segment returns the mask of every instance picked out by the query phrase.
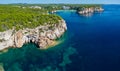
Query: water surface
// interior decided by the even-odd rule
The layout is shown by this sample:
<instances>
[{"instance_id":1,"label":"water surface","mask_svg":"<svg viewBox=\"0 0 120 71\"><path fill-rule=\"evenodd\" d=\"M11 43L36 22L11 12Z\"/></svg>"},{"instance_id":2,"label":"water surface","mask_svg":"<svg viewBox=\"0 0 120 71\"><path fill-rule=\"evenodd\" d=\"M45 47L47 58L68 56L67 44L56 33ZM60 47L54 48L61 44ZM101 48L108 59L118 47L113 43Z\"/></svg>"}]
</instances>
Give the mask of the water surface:
<instances>
[{"instance_id":1,"label":"water surface","mask_svg":"<svg viewBox=\"0 0 120 71\"><path fill-rule=\"evenodd\" d=\"M77 14L74 12L58 12L57 14L61 16L66 20L68 28L69 34L73 35L72 38L68 39L70 40L70 43L69 44L76 48L79 54L80 59L76 59L74 56L73 60L78 62L77 64L73 63L73 66L79 66L78 70L75 71L120 71L120 32L120 5L105 5L103 6L105 10L105 11L101 13L95 13L94 15L87 17L81 16ZM72 68L71 70L73 71Z\"/></svg>"},{"instance_id":2,"label":"water surface","mask_svg":"<svg viewBox=\"0 0 120 71\"><path fill-rule=\"evenodd\" d=\"M64 40L63 43L62 43L47 50L39 50L36 45L31 43L27 44L26 44L21 48L17 49L15 48L11 48L6 52L2 53L0 56L0 62L3 67L5 71L120 71L120 25L120 5L105 5L103 6L105 10L105 11L101 13L96 13L91 16L88 17L82 16L73 11L60 11L55 14L57 14L61 16L66 21L68 29L64 36L61 37L63 38L60 38L61 41Z\"/></svg>"}]
</instances>

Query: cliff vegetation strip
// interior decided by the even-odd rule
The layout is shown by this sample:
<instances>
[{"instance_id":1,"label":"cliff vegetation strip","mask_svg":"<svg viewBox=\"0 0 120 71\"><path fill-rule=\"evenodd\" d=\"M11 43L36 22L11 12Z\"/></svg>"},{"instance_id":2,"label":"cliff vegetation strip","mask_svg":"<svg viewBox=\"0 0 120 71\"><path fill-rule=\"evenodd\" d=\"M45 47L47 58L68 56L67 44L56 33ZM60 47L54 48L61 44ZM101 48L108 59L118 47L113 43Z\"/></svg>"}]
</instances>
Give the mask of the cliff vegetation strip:
<instances>
[{"instance_id":1,"label":"cliff vegetation strip","mask_svg":"<svg viewBox=\"0 0 120 71\"><path fill-rule=\"evenodd\" d=\"M13 28L13 27L17 30L27 28L34 28L41 25L48 25L46 24L50 25L59 23L59 20L61 20L61 17L53 14L48 14L46 10L41 9L27 8L12 6L0 6L0 32L2 32Z\"/></svg>"}]
</instances>

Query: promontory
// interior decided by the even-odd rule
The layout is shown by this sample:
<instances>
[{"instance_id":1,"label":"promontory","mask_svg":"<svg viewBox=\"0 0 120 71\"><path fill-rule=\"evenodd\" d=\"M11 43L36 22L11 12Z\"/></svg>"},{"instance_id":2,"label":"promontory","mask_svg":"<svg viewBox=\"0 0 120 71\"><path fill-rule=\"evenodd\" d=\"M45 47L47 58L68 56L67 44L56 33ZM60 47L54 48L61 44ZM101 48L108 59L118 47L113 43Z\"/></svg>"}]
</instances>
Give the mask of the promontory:
<instances>
[{"instance_id":1,"label":"promontory","mask_svg":"<svg viewBox=\"0 0 120 71\"><path fill-rule=\"evenodd\" d=\"M31 42L37 44L41 49L45 49L49 46L54 44L55 43L55 39L60 38L67 29L65 21L60 17L57 15L47 13L45 10L38 7L29 7L29 8L27 7L23 8L25 7L13 6L0 6L0 17L1 15L0 20L0 50L2 50L9 47L21 47L26 43Z\"/></svg>"},{"instance_id":2,"label":"promontory","mask_svg":"<svg viewBox=\"0 0 120 71\"><path fill-rule=\"evenodd\" d=\"M54 13L58 10L75 10L78 14L87 16L94 13L95 12L100 12L104 10L101 5L89 5L71 4L49 4L51 5L45 4L9 4L7 5L0 5L0 50L2 50L9 47L22 47L25 43L29 43L30 42L34 43L39 46L40 49L45 49L49 47L50 46L54 45L56 43L56 39L61 37L67 29L66 23L64 19L63 19L59 16Z\"/></svg>"}]
</instances>

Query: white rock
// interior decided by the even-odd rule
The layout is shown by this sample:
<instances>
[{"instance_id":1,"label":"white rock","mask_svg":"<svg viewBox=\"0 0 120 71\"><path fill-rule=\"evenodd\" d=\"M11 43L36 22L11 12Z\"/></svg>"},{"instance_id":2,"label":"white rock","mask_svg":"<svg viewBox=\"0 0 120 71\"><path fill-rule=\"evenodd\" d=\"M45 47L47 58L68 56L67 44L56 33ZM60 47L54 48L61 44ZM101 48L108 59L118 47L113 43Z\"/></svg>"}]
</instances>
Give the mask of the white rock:
<instances>
[{"instance_id":1,"label":"white rock","mask_svg":"<svg viewBox=\"0 0 120 71\"><path fill-rule=\"evenodd\" d=\"M67 29L67 28L66 24L64 20L62 20L61 22L60 20L60 24L59 22L57 28L55 25L54 29L50 30L52 29L48 29L48 27L51 25L39 26L33 29L26 28L22 30L16 31L14 34L14 28L13 30L3 31L5 32L0 32L0 41L1 39L0 44L0 50L2 50L8 47L20 47L24 46L22 45L31 41L37 44L41 47L44 48L52 43L52 41L58 37L59 38ZM42 29L43 30L42 32L38 29Z\"/></svg>"}]
</instances>

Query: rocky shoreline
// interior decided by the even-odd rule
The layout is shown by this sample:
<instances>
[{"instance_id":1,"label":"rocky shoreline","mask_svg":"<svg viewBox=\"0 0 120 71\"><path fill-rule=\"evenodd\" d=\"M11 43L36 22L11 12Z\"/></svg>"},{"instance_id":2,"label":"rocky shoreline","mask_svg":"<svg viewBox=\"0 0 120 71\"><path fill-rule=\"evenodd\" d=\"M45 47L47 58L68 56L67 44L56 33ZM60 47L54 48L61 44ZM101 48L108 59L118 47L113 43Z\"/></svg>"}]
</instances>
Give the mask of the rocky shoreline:
<instances>
[{"instance_id":1,"label":"rocky shoreline","mask_svg":"<svg viewBox=\"0 0 120 71\"><path fill-rule=\"evenodd\" d=\"M19 47L17 48L21 47L26 43L32 42L33 43L37 44L40 48L41 49L46 49L47 47L48 46L53 45L55 43L55 39L60 38L64 33L67 29L67 28L66 24L64 20L60 20L59 23L55 24L52 25L52 26L48 24L36 27L37 28L31 29L27 28L16 31L15 29L8 30L3 32L0 32L0 50L7 49L5 48L12 47Z\"/></svg>"},{"instance_id":2,"label":"rocky shoreline","mask_svg":"<svg viewBox=\"0 0 120 71\"><path fill-rule=\"evenodd\" d=\"M77 13L81 14L79 15L87 16L91 16L93 13L98 12L103 12L105 10L101 7L91 7L87 8L83 7L83 8L80 9L82 10L78 10Z\"/></svg>"}]
</instances>

